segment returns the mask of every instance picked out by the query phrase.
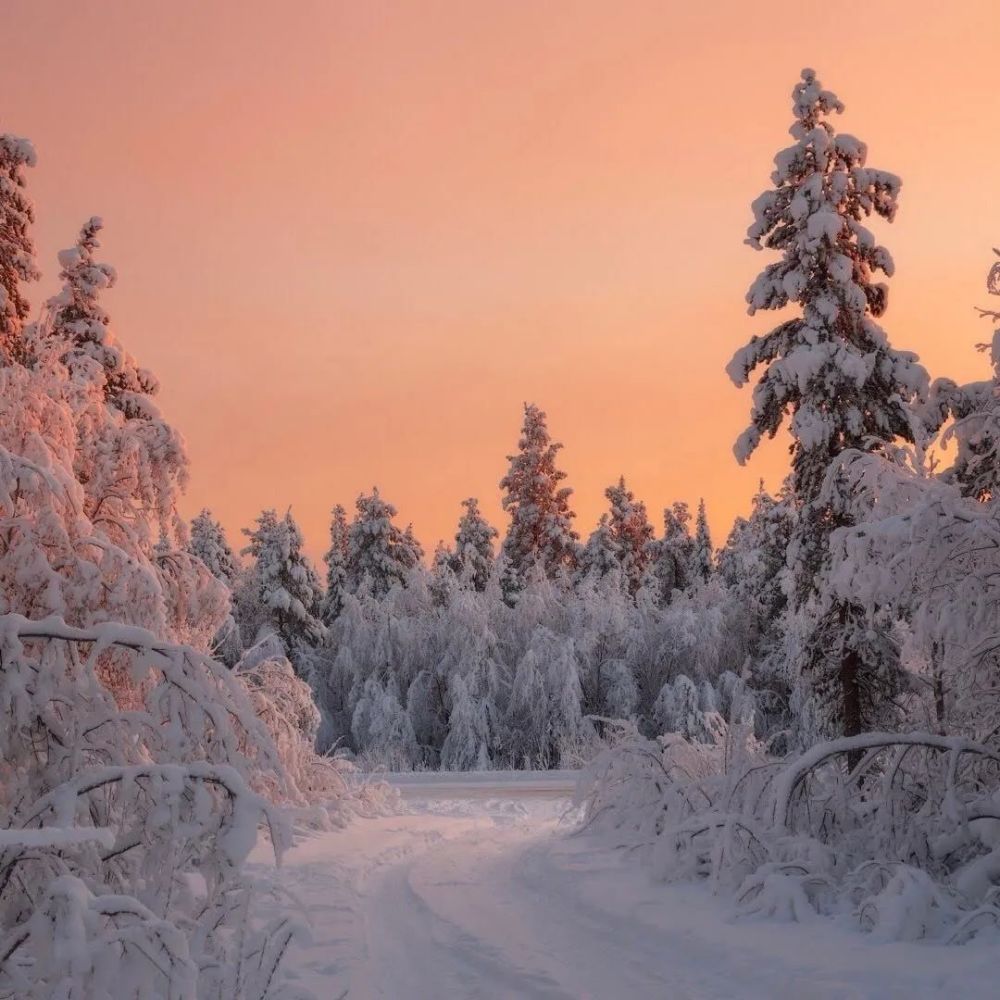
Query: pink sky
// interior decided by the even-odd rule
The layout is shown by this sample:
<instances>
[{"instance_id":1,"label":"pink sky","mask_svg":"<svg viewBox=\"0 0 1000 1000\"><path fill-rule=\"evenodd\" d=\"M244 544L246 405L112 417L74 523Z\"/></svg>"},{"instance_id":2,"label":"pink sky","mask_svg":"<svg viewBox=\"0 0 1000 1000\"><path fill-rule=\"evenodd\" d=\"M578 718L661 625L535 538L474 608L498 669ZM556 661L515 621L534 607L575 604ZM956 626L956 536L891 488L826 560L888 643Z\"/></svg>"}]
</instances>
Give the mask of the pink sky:
<instances>
[{"instance_id":1,"label":"pink sky","mask_svg":"<svg viewBox=\"0 0 1000 1000\"><path fill-rule=\"evenodd\" d=\"M869 143L871 164L904 177L899 220L877 230L898 263L885 324L895 345L917 351L934 376L985 377L987 364L972 346L990 332L973 314L1000 230L1000 93L995 2L882 2L862 8L801 2L778 16L757 4L450 2L65 2L6 0L3 13L0 128L32 138L40 159L30 178L43 283L30 293L36 305L56 287L55 255L92 213L105 218L104 256L120 273L108 303L119 338L163 381L162 408L188 439L193 473L184 512L210 506L236 541L262 506L293 507L315 556L324 549L329 509L377 483L428 548L453 533L462 497L478 495L487 514L502 525L497 485L517 438L522 400L538 402L559 439L584 535L604 508L603 488L623 473L657 520L665 503L705 496L717 536L744 510L760 476L775 488L786 468L785 448L774 442L740 470L730 448L746 422L751 394L733 388L722 370L733 351L774 317L745 315L744 290L768 258L742 245L751 200L767 185L773 154L789 141L790 89L806 64L848 104L839 126Z\"/></svg>"}]
</instances>

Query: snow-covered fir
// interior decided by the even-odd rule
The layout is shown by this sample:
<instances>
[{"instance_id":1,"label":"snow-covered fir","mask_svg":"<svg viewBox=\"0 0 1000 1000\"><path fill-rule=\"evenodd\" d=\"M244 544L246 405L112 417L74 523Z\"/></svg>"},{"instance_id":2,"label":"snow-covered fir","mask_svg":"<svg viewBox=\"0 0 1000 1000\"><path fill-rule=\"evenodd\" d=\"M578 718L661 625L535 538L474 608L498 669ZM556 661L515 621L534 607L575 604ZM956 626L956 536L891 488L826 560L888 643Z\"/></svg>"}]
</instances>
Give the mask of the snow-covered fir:
<instances>
[{"instance_id":1,"label":"snow-covered fir","mask_svg":"<svg viewBox=\"0 0 1000 1000\"><path fill-rule=\"evenodd\" d=\"M347 584L349 552L349 536L346 509L338 503L332 510L330 529L330 545L324 557L326 568L326 587L322 602L322 620L329 625L342 612Z\"/></svg>"},{"instance_id":2,"label":"snow-covered fir","mask_svg":"<svg viewBox=\"0 0 1000 1000\"><path fill-rule=\"evenodd\" d=\"M767 265L746 294L750 313L796 306L802 311L736 352L727 369L736 385L746 384L757 367L764 368L754 388L751 423L734 448L738 460L745 463L764 435L773 437L787 418L792 442L791 494L798 510L789 556L795 588L799 638L800 719L827 734L857 735L864 727L885 727L903 680L885 633L892 623L884 619L874 633L866 609L836 595L827 585L830 532L849 523L850 513L833 501L826 485L832 465L844 454L857 451L894 457L900 445L921 442L922 428L914 407L927 397L927 375L913 354L894 350L876 319L886 311L889 290L874 275L894 273L893 259L862 221L873 215L892 222L901 185L899 177L867 166L867 145L850 135L836 132L829 119L845 108L808 68L792 91L794 144L776 154L772 188L755 200L747 241L754 248L779 251L780 259ZM816 734L802 732L801 739L808 743Z\"/></svg>"},{"instance_id":3,"label":"snow-covered fir","mask_svg":"<svg viewBox=\"0 0 1000 1000\"><path fill-rule=\"evenodd\" d=\"M556 464L562 445L550 439L545 412L533 404L525 404L523 425L517 453L508 457L509 467L500 484L503 509L510 515L510 523L502 544L506 587L512 594L521 588L538 567L549 578L574 570L578 556L578 533L571 527L575 515L568 504L573 489L560 485L567 475Z\"/></svg>"},{"instance_id":4,"label":"snow-covered fir","mask_svg":"<svg viewBox=\"0 0 1000 1000\"><path fill-rule=\"evenodd\" d=\"M457 577L470 582L474 589L481 592L485 589L492 575L495 563L494 543L498 535L497 529L487 522L480 511L477 498L470 497L462 501L464 511L459 522L455 538L454 550L451 556L452 568Z\"/></svg>"},{"instance_id":5,"label":"snow-covered fir","mask_svg":"<svg viewBox=\"0 0 1000 1000\"><path fill-rule=\"evenodd\" d=\"M252 529L243 529L249 541L242 554L251 560L243 587L244 601L240 623L244 642L248 645L258 642L270 630L280 638L285 652L297 666L301 664L306 650L319 642L324 634L324 627L320 619L322 598L321 584L315 569L302 550L304 538L289 509L280 519L273 509L263 511Z\"/></svg>"},{"instance_id":6,"label":"snow-covered fir","mask_svg":"<svg viewBox=\"0 0 1000 1000\"><path fill-rule=\"evenodd\" d=\"M25 168L36 166L36 154L30 140L10 134L0 134L0 364L7 364L25 357L25 347L22 330L30 308L24 283L37 281L40 274L35 262L33 242L30 229L34 219L33 205L26 192Z\"/></svg>"}]
</instances>

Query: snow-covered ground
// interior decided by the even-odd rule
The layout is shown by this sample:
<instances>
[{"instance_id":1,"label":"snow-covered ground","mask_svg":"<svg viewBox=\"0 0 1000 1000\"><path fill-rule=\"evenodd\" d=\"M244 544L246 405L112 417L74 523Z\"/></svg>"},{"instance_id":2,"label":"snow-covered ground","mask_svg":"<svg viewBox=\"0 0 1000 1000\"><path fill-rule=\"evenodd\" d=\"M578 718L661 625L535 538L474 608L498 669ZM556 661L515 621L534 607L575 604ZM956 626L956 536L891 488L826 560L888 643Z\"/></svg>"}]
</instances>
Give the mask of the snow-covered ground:
<instances>
[{"instance_id":1,"label":"snow-covered ground","mask_svg":"<svg viewBox=\"0 0 1000 1000\"><path fill-rule=\"evenodd\" d=\"M877 942L855 930L818 919L809 924L733 921L730 907L701 886L665 886L652 883L637 863L588 836L568 836L573 826L566 814L573 782L572 773L392 775L402 794L400 815L356 822L344 831L309 838L289 855L277 881L297 898L313 926L313 943L296 945L290 960L302 983L322 999L441 1000L445 998L668 998L735 998L835 1000L996 997L998 948L983 943L961 947Z\"/></svg>"}]
</instances>

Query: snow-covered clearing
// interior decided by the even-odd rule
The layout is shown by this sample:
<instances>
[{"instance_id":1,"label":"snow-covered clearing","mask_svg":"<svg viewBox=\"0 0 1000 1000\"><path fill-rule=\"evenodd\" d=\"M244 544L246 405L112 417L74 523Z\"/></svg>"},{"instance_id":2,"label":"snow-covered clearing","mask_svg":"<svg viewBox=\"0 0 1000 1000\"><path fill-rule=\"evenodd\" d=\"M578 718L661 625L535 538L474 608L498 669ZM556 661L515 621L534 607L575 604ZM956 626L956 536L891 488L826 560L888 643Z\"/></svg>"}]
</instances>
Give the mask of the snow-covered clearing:
<instances>
[{"instance_id":1,"label":"snow-covered clearing","mask_svg":"<svg viewBox=\"0 0 1000 1000\"><path fill-rule=\"evenodd\" d=\"M308 839L290 854L276 878L299 899L313 926L313 943L296 945L291 960L301 982L323 1000L340 997L415 1000L450 998L811 998L856 998L994 997L997 948L983 943L960 947L878 943L855 930L822 919L808 925L732 921L729 907L701 886L655 885L637 864L589 836L567 836L573 826L564 817L573 783L572 774L478 774L435 774L392 776L402 794L401 815L355 822L345 830Z\"/></svg>"}]
</instances>

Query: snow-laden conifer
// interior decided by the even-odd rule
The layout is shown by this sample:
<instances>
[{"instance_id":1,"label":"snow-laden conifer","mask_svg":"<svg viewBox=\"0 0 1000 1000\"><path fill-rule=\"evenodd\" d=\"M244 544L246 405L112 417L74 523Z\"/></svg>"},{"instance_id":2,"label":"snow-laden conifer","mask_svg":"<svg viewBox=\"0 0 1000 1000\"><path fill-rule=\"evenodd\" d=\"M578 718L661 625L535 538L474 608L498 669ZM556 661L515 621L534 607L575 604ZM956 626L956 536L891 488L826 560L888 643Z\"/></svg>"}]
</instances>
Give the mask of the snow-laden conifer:
<instances>
[{"instance_id":1,"label":"snow-laden conifer","mask_svg":"<svg viewBox=\"0 0 1000 1000\"><path fill-rule=\"evenodd\" d=\"M140 367L116 339L110 328L110 317L100 301L101 292L113 287L118 278L112 265L96 260L95 252L100 246L98 235L103 227L102 219L93 216L82 227L75 245L59 252L61 291L46 303L51 316L50 334L65 345L63 359L73 378L95 380L100 384L108 402L127 416L154 418L158 415L148 398L158 393L159 385L152 373Z\"/></svg>"},{"instance_id":2,"label":"snow-laden conifer","mask_svg":"<svg viewBox=\"0 0 1000 1000\"><path fill-rule=\"evenodd\" d=\"M697 578L703 581L708 579L714 569L714 550L711 539L704 499L700 499L698 507L694 543L693 562Z\"/></svg>"},{"instance_id":3,"label":"snow-laden conifer","mask_svg":"<svg viewBox=\"0 0 1000 1000\"><path fill-rule=\"evenodd\" d=\"M301 653L320 641L325 631L319 617L321 590L316 572L302 550L303 541L300 529L289 511L280 519L273 509L263 511L256 521L256 528L243 530L249 541L243 552L254 560L247 573L248 586L259 604L261 619L257 634L249 641L255 641L264 630L270 630L279 636L290 659L301 670Z\"/></svg>"},{"instance_id":4,"label":"snow-laden conifer","mask_svg":"<svg viewBox=\"0 0 1000 1000\"><path fill-rule=\"evenodd\" d=\"M221 581L231 588L235 585L241 571L239 559L230 546L221 523L213 517L211 511L205 508L191 521L188 548L190 553L202 561L215 578Z\"/></svg>"},{"instance_id":5,"label":"snow-laden conifer","mask_svg":"<svg viewBox=\"0 0 1000 1000\"><path fill-rule=\"evenodd\" d=\"M613 533L610 516L606 513L601 515L598 525L588 538L579 555L577 570L577 579L581 582L589 580L599 581L611 574L616 574L616 578L619 583L624 583L619 548Z\"/></svg>"},{"instance_id":6,"label":"snow-laden conifer","mask_svg":"<svg viewBox=\"0 0 1000 1000\"><path fill-rule=\"evenodd\" d=\"M455 571L455 555L452 551L442 540L438 542L432 557L428 583L429 588L436 605L445 606L449 604L459 586L459 581Z\"/></svg>"},{"instance_id":7,"label":"snow-laden conifer","mask_svg":"<svg viewBox=\"0 0 1000 1000\"><path fill-rule=\"evenodd\" d=\"M630 595L634 596L643 584L654 552L654 530L648 519L645 506L627 487L623 475L618 482L605 490L605 496L609 502L608 528L614 547L623 582Z\"/></svg>"},{"instance_id":8,"label":"snow-laden conifer","mask_svg":"<svg viewBox=\"0 0 1000 1000\"><path fill-rule=\"evenodd\" d=\"M235 666L244 653L244 645L233 607L234 597L242 583L242 568L239 559L230 546L221 523L216 520L208 509L204 509L191 521L187 546L188 553L202 562L215 579L224 584L232 597L229 613L213 640L212 646L217 656L230 666Z\"/></svg>"},{"instance_id":9,"label":"snow-laden conifer","mask_svg":"<svg viewBox=\"0 0 1000 1000\"><path fill-rule=\"evenodd\" d=\"M0 366L25 358L23 328L30 308L22 287L24 283L38 280L40 275L36 265L34 245L30 233L34 218L33 206L25 191L26 185L25 168L36 164L35 150L29 140L9 134L0 134Z\"/></svg>"},{"instance_id":10,"label":"snow-laden conifer","mask_svg":"<svg viewBox=\"0 0 1000 1000\"><path fill-rule=\"evenodd\" d=\"M453 558L453 568L460 581L469 585L479 592L484 591L494 571L495 564L494 543L498 535L497 529L487 522L480 511L477 498L471 497L462 501L463 511L455 538Z\"/></svg>"},{"instance_id":11,"label":"snow-laden conifer","mask_svg":"<svg viewBox=\"0 0 1000 1000\"><path fill-rule=\"evenodd\" d=\"M748 244L780 252L780 261L768 264L746 294L750 312L796 306L800 312L737 352L726 370L737 385L744 385L759 366L764 369L754 390L751 424L734 448L739 462L745 462L764 435L773 437L787 416L792 439L792 492L801 511L788 556L795 570L798 603L807 621L808 637L800 660L811 697L817 698L827 731L852 735L883 720L881 710L890 705L901 681L885 643L874 642L862 609L832 597L824 585L828 536L842 518L822 488L833 460L847 450L891 454L897 440L915 442L921 433L913 408L926 394L927 376L913 354L894 350L876 320L887 308L887 286L874 279L879 271L891 277L894 262L862 221L873 214L892 222L896 212L900 178L867 166L867 146L852 136L836 133L828 118L844 106L807 68L793 90L793 145L775 156L774 187L754 201L754 221L748 230Z\"/></svg>"},{"instance_id":12,"label":"snow-laden conifer","mask_svg":"<svg viewBox=\"0 0 1000 1000\"><path fill-rule=\"evenodd\" d=\"M361 494L356 501L356 514L348 532L347 565L347 587L354 593L364 584L374 597L383 597L396 585L404 585L411 570L420 563L422 552L410 528L402 531L392 522L397 513L396 507L382 499L377 487L369 494Z\"/></svg>"},{"instance_id":13,"label":"snow-laden conifer","mask_svg":"<svg viewBox=\"0 0 1000 1000\"><path fill-rule=\"evenodd\" d=\"M322 602L322 619L328 626L338 617L343 607L347 589L349 548L348 544L349 532L345 508L338 504L332 509L330 531L330 545L324 557L326 568L326 587Z\"/></svg>"},{"instance_id":14,"label":"snow-laden conifer","mask_svg":"<svg viewBox=\"0 0 1000 1000\"><path fill-rule=\"evenodd\" d=\"M515 591L522 588L536 564L550 578L555 578L562 570L575 568L578 552L578 536L572 527L573 513L569 506L570 488L560 485L567 475L555 465L561 445L552 441L547 426L545 413L533 404L525 404L523 425L517 454L508 456L509 467L499 486L503 490L502 505L512 518L502 546L506 568L508 589Z\"/></svg>"},{"instance_id":15,"label":"snow-laden conifer","mask_svg":"<svg viewBox=\"0 0 1000 1000\"><path fill-rule=\"evenodd\" d=\"M695 569L694 565L695 545L690 526L691 517L687 502L677 501L664 510L664 534L652 547L652 572L657 582L663 603L669 602L674 591L684 591L692 585L695 579Z\"/></svg>"},{"instance_id":16,"label":"snow-laden conifer","mask_svg":"<svg viewBox=\"0 0 1000 1000\"><path fill-rule=\"evenodd\" d=\"M774 436L788 414L792 440L793 488L800 501L815 500L832 459L846 449L882 450L898 438L912 442L916 430L910 404L925 393L927 377L913 354L894 350L875 320L886 311L888 288L874 278L880 271L890 277L895 269L889 252L877 242L862 220L873 214L892 222L896 213L900 178L867 166L867 146L852 136L836 133L828 117L844 110L834 93L824 89L812 70L805 69L793 91L792 145L775 156L774 187L757 198L747 241L753 248L779 251L781 260L767 265L746 294L750 313L796 306L802 312L736 352L726 371L737 385L746 384L757 367L765 368L754 390L751 425L734 447L738 460L745 463L763 436Z\"/></svg>"}]
</instances>

